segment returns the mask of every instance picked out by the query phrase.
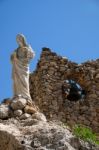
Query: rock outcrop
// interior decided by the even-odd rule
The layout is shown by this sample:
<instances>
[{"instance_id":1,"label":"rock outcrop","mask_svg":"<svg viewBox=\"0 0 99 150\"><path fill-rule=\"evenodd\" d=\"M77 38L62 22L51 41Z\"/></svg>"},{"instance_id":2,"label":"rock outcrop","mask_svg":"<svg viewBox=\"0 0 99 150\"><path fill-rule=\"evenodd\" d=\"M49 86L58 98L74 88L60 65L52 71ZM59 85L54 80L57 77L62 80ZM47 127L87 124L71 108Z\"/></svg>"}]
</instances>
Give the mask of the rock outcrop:
<instances>
[{"instance_id":1,"label":"rock outcrop","mask_svg":"<svg viewBox=\"0 0 99 150\"><path fill-rule=\"evenodd\" d=\"M35 119L29 118L25 120L21 120L13 118L6 120L0 120L0 150L99 150L98 147L95 146L89 143L84 142L74 136L68 128L63 128L62 124L60 123L51 122L47 122Z\"/></svg>"}]
</instances>

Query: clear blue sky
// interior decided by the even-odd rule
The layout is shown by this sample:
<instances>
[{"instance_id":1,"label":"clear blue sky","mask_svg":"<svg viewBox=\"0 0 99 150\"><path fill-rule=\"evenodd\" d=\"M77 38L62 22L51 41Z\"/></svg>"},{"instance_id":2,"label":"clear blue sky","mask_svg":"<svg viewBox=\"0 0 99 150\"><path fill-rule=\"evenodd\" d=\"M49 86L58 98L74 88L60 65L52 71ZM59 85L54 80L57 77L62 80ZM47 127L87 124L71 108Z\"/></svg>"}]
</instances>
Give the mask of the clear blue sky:
<instances>
[{"instance_id":1,"label":"clear blue sky","mask_svg":"<svg viewBox=\"0 0 99 150\"><path fill-rule=\"evenodd\" d=\"M30 43L32 47L35 51L36 55L35 59L31 62L31 72L35 68L37 61L39 58L42 47L48 47L52 49L59 54L79 63L83 62L89 59L94 59L99 58L99 0L0 0L0 57L0 72L0 101L4 98L11 97L12 95L11 65L10 60L10 56L13 51L17 46L15 37L17 33L23 33L27 38L28 43Z\"/></svg>"}]
</instances>

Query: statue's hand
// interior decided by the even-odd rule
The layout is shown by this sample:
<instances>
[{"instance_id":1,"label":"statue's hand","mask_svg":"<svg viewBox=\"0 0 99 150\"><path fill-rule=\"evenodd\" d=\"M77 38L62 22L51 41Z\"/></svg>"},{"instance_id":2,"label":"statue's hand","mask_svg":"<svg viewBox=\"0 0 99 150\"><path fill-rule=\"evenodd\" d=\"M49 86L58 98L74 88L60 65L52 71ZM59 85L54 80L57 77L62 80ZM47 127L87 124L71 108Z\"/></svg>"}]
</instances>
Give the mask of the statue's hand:
<instances>
[{"instance_id":1,"label":"statue's hand","mask_svg":"<svg viewBox=\"0 0 99 150\"><path fill-rule=\"evenodd\" d=\"M14 52L11 56L10 60L11 58L11 62L12 62L17 59L16 52Z\"/></svg>"},{"instance_id":2,"label":"statue's hand","mask_svg":"<svg viewBox=\"0 0 99 150\"><path fill-rule=\"evenodd\" d=\"M30 59L34 58L35 54L34 52L31 52L27 53L27 58L31 58Z\"/></svg>"}]
</instances>

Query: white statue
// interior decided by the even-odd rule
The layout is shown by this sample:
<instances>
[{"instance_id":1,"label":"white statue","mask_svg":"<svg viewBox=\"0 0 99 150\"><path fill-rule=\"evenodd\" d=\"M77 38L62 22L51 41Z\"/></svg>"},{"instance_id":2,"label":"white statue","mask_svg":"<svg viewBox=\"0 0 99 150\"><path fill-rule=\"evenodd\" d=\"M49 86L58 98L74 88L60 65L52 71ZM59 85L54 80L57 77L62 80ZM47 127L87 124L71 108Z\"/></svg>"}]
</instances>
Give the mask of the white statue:
<instances>
[{"instance_id":1,"label":"white statue","mask_svg":"<svg viewBox=\"0 0 99 150\"><path fill-rule=\"evenodd\" d=\"M30 45L28 45L24 36L25 35L19 34L18 34L16 38L17 42L19 46L13 53L11 56L11 60L13 67L12 71L13 85L14 95L15 99L17 97L21 97L26 99L30 102L32 102L29 90L29 63L31 59L35 56L35 54Z\"/></svg>"}]
</instances>

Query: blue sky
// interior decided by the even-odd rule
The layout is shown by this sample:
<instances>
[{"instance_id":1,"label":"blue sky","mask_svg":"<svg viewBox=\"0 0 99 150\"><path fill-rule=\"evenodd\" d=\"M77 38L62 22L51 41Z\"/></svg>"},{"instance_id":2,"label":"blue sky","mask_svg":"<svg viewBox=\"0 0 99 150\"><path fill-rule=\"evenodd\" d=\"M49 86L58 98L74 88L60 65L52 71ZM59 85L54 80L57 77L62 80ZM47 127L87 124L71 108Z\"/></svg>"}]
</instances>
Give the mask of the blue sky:
<instances>
[{"instance_id":1,"label":"blue sky","mask_svg":"<svg viewBox=\"0 0 99 150\"><path fill-rule=\"evenodd\" d=\"M86 61L89 59L94 59L99 58L99 0L0 0L0 57L0 72L1 70L0 77L0 101L4 98L11 97L12 95L12 90L11 69L10 56L14 49L16 49L17 45L15 37L17 33L23 33L27 38L28 43L30 44L35 51L36 55L35 59L31 63L31 71L33 71L40 56L41 48L44 47L49 47L60 55L68 57L70 60L75 61L79 63Z\"/></svg>"}]
</instances>

